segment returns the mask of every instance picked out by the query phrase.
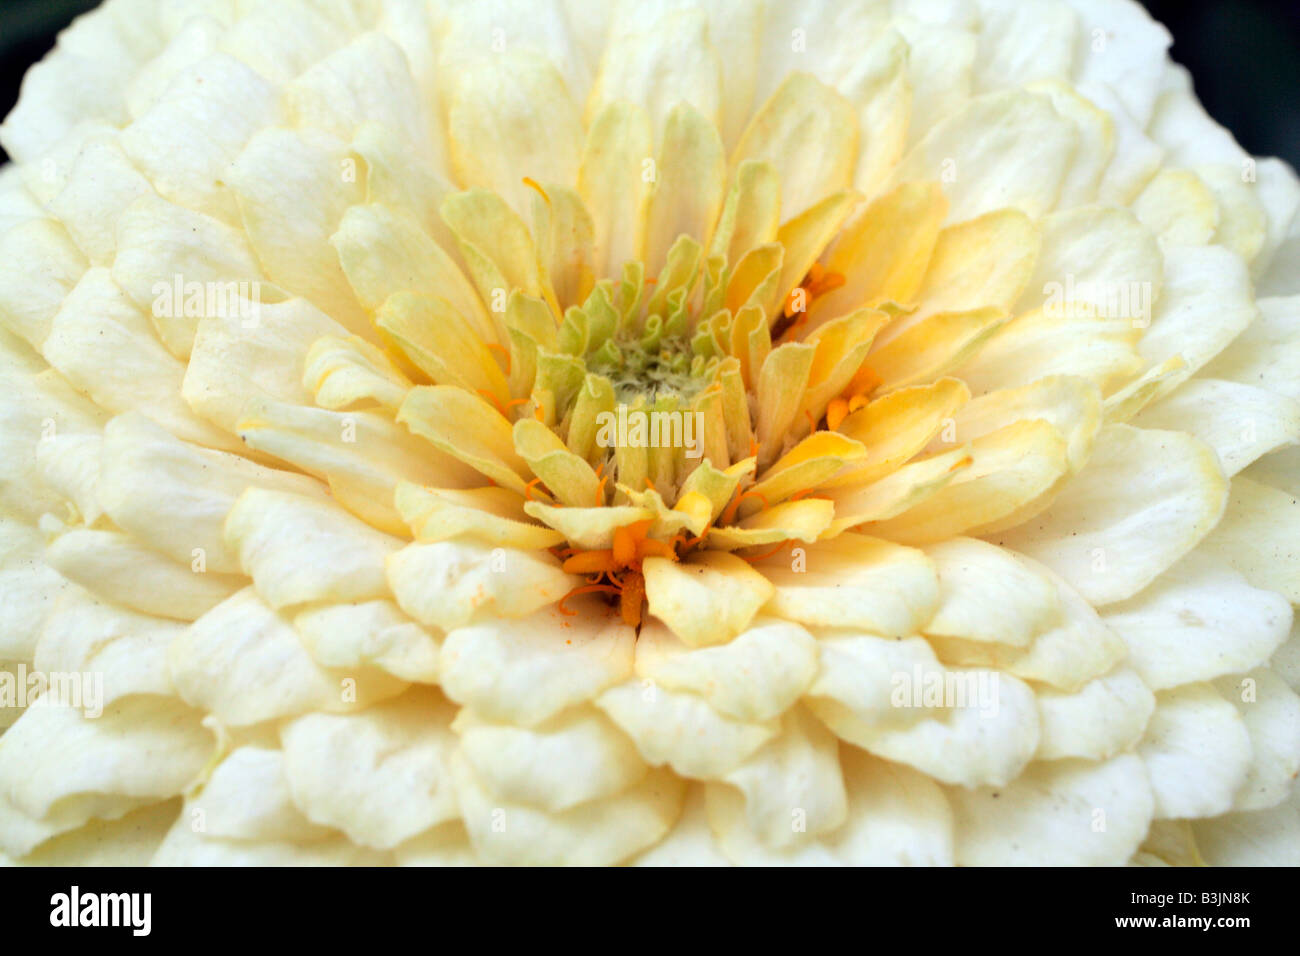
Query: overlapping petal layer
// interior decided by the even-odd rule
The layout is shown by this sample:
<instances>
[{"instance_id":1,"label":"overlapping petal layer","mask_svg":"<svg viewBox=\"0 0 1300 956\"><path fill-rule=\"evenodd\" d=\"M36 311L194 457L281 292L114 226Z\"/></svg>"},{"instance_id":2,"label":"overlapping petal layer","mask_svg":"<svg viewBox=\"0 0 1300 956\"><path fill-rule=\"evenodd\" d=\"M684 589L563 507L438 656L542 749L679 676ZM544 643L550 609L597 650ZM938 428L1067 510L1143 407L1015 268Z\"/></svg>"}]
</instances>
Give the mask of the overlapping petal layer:
<instances>
[{"instance_id":1,"label":"overlapping petal layer","mask_svg":"<svg viewBox=\"0 0 1300 956\"><path fill-rule=\"evenodd\" d=\"M0 136L15 162L0 173L0 855L15 862L530 864L1293 862L1300 860L1300 652L1291 610L1300 597L1298 181L1284 163L1250 158L1202 112L1159 27L1130 2L583 3L113 0L75 24L31 75Z\"/></svg>"}]
</instances>

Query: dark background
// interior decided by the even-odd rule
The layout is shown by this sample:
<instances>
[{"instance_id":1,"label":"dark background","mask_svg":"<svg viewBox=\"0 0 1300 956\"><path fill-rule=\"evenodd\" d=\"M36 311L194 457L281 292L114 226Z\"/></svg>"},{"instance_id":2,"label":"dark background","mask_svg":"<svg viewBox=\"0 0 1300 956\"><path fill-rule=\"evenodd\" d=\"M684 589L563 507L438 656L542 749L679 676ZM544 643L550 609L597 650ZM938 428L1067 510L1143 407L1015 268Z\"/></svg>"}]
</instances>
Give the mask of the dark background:
<instances>
[{"instance_id":1,"label":"dark background","mask_svg":"<svg viewBox=\"0 0 1300 956\"><path fill-rule=\"evenodd\" d=\"M1300 0L1142 0L1150 13L1168 27L1174 38L1173 57L1191 70L1199 97L1210 114L1229 129L1249 152L1262 156L1279 155L1300 169ZM95 6L95 0L0 0L0 116L7 115L16 99L23 72L53 45L56 33L76 15Z\"/></svg>"}]
</instances>

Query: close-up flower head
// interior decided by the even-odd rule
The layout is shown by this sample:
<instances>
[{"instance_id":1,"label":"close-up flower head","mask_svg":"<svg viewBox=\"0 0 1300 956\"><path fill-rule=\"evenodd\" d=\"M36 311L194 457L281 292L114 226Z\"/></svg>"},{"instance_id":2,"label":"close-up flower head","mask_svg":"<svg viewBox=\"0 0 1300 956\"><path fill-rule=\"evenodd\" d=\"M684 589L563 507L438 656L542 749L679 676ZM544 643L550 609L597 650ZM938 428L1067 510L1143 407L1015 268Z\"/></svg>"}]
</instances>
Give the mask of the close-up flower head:
<instances>
[{"instance_id":1,"label":"close-up flower head","mask_svg":"<svg viewBox=\"0 0 1300 956\"><path fill-rule=\"evenodd\" d=\"M0 126L0 288L0 864L69 866L604 865L1247 866L1300 864L1300 634L1300 180L1285 160L1254 157L1204 110L1163 26L1130 0L110 0L62 29Z\"/></svg>"}]
</instances>

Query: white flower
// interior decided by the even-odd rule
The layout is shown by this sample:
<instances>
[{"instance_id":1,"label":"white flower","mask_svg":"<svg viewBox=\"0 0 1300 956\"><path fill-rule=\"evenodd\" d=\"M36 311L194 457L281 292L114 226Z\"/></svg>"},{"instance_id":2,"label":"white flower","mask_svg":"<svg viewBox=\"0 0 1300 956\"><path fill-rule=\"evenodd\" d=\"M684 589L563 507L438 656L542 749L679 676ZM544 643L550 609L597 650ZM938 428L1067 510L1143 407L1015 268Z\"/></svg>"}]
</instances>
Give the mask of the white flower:
<instances>
[{"instance_id":1,"label":"white flower","mask_svg":"<svg viewBox=\"0 0 1300 956\"><path fill-rule=\"evenodd\" d=\"M1162 29L1129 0L918 2L191 2L113 0L66 31L0 130L14 163L0 172L0 662L0 850L12 862L245 863L1297 863L1300 859L1300 655L1290 605L1300 600L1300 182L1282 162L1252 159L1203 113Z\"/></svg>"}]
</instances>

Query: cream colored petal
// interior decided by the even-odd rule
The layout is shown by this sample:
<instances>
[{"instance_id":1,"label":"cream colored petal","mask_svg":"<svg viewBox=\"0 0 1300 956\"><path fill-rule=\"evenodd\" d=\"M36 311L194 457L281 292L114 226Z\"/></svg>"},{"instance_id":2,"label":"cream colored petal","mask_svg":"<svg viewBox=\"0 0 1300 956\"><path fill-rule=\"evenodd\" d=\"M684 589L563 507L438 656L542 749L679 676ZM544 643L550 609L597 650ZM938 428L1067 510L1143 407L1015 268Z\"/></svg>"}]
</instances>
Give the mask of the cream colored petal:
<instances>
[{"instance_id":1,"label":"cream colored petal","mask_svg":"<svg viewBox=\"0 0 1300 956\"><path fill-rule=\"evenodd\" d=\"M918 308L911 321L941 312L957 311L988 305L1009 309L1015 302L1031 276L1038 256L1039 230L1029 216L1017 209L1007 207L939 231L917 298Z\"/></svg>"},{"instance_id":2,"label":"cream colored petal","mask_svg":"<svg viewBox=\"0 0 1300 956\"><path fill-rule=\"evenodd\" d=\"M1103 319L1090 314L1057 314L1055 310L1038 309L1013 319L969 361L961 367L959 374L975 396L1000 388L1027 383L1042 376L1067 375L1090 379L1103 388L1140 370L1144 364L1135 347L1141 332L1127 319Z\"/></svg>"},{"instance_id":3,"label":"cream colored petal","mask_svg":"<svg viewBox=\"0 0 1300 956\"><path fill-rule=\"evenodd\" d=\"M305 356L303 384L312 391L319 406L333 410L371 406L377 404L388 409L396 410L413 384L384 352L368 342L355 336L345 338L326 337L317 340Z\"/></svg>"},{"instance_id":4,"label":"cream colored petal","mask_svg":"<svg viewBox=\"0 0 1300 956\"><path fill-rule=\"evenodd\" d=\"M1153 797L1142 763L1135 755L1121 755L1102 762L1075 760L1034 763L1012 784L974 789L948 787L945 792L953 808L957 864L973 866L1037 865L1114 866L1124 864L1142 842L1153 814Z\"/></svg>"},{"instance_id":5,"label":"cream colored petal","mask_svg":"<svg viewBox=\"0 0 1300 956\"><path fill-rule=\"evenodd\" d=\"M1217 163L1197 166L1195 171L1213 194L1219 211L1218 227L1214 236L1214 242L1231 250L1252 266L1268 239L1268 223L1265 210L1252 183L1245 181L1241 163L1224 164Z\"/></svg>"},{"instance_id":6,"label":"cream colored petal","mask_svg":"<svg viewBox=\"0 0 1300 956\"><path fill-rule=\"evenodd\" d=\"M366 121L376 121L403 133L413 153L435 168L443 166L443 147L440 125L430 122L410 65L397 43L377 32L362 34L345 47L332 53L307 69L285 87L283 94L286 111L297 126L319 128L346 140Z\"/></svg>"},{"instance_id":7,"label":"cream colored petal","mask_svg":"<svg viewBox=\"0 0 1300 956\"><path fill-rule=\"evenodd\" d=\"M781 182L781 221L788 221L831 193L847 188L851 182L859 135L856 112L850 102L837 92L806 73L789 73L763 106L757 109L731 156L733 168L748 158L768 162L776 169ZM817 149L808 149L810 143L817 143Z\"/></svg>"},{"instance_id":8,"label":"cream colored petal","mask_svg":"<svg viewBox=\"0 0 1300 956\"><path fill-rule=\"evenodd\" d=\"M1138 751L1148 771L1155 800L1156 818L1216 817L1232 808L1234 794L1246 778L1251 762L1252 749L1245 723L1234 708L1211 685L1201 683L1161 692L1157 698L1157 706Z\"/></svg>"},{"instance_id":9,"label":"cream colored petal","mask_svg":"<svg viewBox=\"0 0 1300 956\"><path fill-rule=\"evenodd\" d=\"M933 566L922 552L849 532L800 550L802 554L778 555L756 565L776 588L764 610L808 626L859 628L893 638L913 634L930 617L938 597L938 587Z\"/></svg>"},{"instance_id":10,"label":"cream colored petal","mask_svg":"<svg viewBox=\"0 0 1300 956\"><path fill-rule=\"evenodd\" d=\"M329 482L332 493L343 505L369 523L393 534L405 534L406 527L393 507L395 488L402 481L444 487L468 487L481 482L472 470L447 455L441 454L386 416L372 412L335 412L258 399L248 403L236 427L240 436L249 446L291 463Z\"/></svg>"},{"instance_id":11,"label":"cream colored petal","mask_svg":"<svg viewBox=\"0 0 1300 956\"><path fill-rule=\"evenodd\" d=\"M884 388L891 390L911 385L931 383L971 359L1008 321L1009 315L1000 308L988 307L965 311L936 313L912 325L894 337L877 346L868 356L867 363L880 376Z\"/></svg>"},{"instance_id":12,"label":"cream colored petal","mask_svg":"<svg viewBox=\"0 0 1300 956\"><path fill-rule=\"evenodd\" d=\"M561 570L559 561L548 553L490 547L478 541L459 540L411 544L390 555L387 561L388 583L401 609L422 623L448 631L494 615L520 619L562 598L574 585L574 579Z\"/></svg>"},{"instance_id":13,"label":"cream colored petal","mask_svg":"<svg viewBox=\"0 0 1300 956\"><path fill-rule=\"evenodd\" d=\"M579 614L571 618L549 607L517 624L496 620L451 631L444 643L441 661L441 683L445 694L489 720L533 726L566 709L593 698L604 689L628 677L632 673L635 632L612 615L602 620L598 616L606 609L599 601L578 599L567 603Z\"/></svg>"},{"instance_id":14,"label":"cream colored petal","mask_svg":"<svg viewBox=\"0 0 1300 956\"><path fill-rule=\"evenodd\" d=\"M942 192L935 182L918 182L899 185L855 213L831 249L825 263L827 270L843 275L847 281L841 287L817 298L810 309L812 320L819 321L884 301L910 302L916 297L935 249L940 226L948 207Z\"/></svg>"},{"instance_id":15,"label":"cream colored petal","mask_svg":"<svg viewBox=\"0 0 1300 956\"><path fill-rule=\"evenodd\" d=\"M195 415L179 394L186 367L159 344L147 319L115 284L106 268L90 269L70 293L54 318L41 350L44 356L75 388L91 397L100 406L113 413L138 410L180 438L228 450L240 447L231 436Z\"/></svg>"},{"instance_id":16,"label":"cream colored petal","mask_svg":"<svg viewBox=\"0 0 1300 956\"><path fill-rule=\"evenodd\" d=\"M1158 402L1143 409L1131 422L1138 427L1188 432L1215 449L1226 475L1233 476L1261 456L1280 447L1300 443L1300 402L1251 385L1197 377Z\"/></svg>"},{"instance_id":17,"label":"cream colored petal","mask_svg":"<svg viewBox=\"0 0 1300 956\"><path fill-rule=\"evenodd\" d=\"M313 659L326 668L346 670L364 667L377 667L400 679L420 683L434 683L437 679L440 639L402 613L392 601L379 600L359 603L338 604L309 608L298 613L293 619L293 626Z\"/></svg>"},{"instance_id":18,"label":"cream colored petal","mask_svg":"<svg viewBox=\"0 0 1300 956\"><path fill-rule=\"evenodd\" d=\"M527 520L530 516L526 508L544 508L537 502L526 503L520 495L507 489L494 486L468 490L451 490L426 488L409 483L400 483L395 492L395 506L420 542L435 542L466 535L491 545L522 550L543 550L561 544L566 535ZM554 509L562 512L570 509Z\"/></svg>"},{"instance_id":19,"label":"cream colored petal","mask_svg":"<svg viewBox=\"0 0 1300 956\"><path fill-rule=\"evenodd\" d=\"M1259 316L1202 370L1205 376L1254 386L1300 401L1300 296L1258 299Z\"/></svg>"},{"instance_id":20,"label":"cream colored petal","mask_svg":"<svg viewBox=\"0 0 1300 956\"><path fill-rule=\"evenodd\" d=\"M1042 566L1018 556L1023 563L1055 583L1062 621L1036 637L1028 648L931 636L929 640L939 657L949 664L965 667L989 667L999 669L1023 679L1045 684L1069 692L1077 691L1088 681L1110 672L1127 655L1123 640L1105 625L1091 605L1068 585Z\"/></svg>"},{"instance_id":21,"label":"cream colored petal","mask_svg":"<svg viewBox=\"0 0 1300 956\"><path fill-rule=\"evenodd\" d=\"M251 745L237 747L217 764L201 788L191 799L182 818L196 830L213 837L240 840L311 842L332 836L332 831L309 820L293 802L285 774L285 754L281 750Z\"/></svg>"},{"instance_id":22,"label":"cream colored petal","mask_svg":"<svg viewBox=\"0 0 1300 956\"><path fill-rule=\"evenodd\" d=\"M384 563L404 542L374 529L331 502L279 491L252 488L241 495L225 521L225 539L232 552L237 553L243 570L252 577L259 594L270 606L278 609L313 601L342 602L389 596Z\"/></svg>"},{"instance_id":23,"label":"cream colored petal","mask_svg":"<svg viewBox=\"0 0 1300 956\"><path fill-rule=\"evenodd\" d=\"M760 722L781 716L811 684L818 671L818 647L811 635L798 625L772 618L760 618L754 625L726 645L692 650L656 621L643 625L637 636L637 674L668 689L692 691L704 697L715 710L739 720Z\"/></svg>"},{"instance_id":24,"label":"cream colored petal","mask_svg":"<svg viewBox=\"0 0 1300 956\"><path fill-rule=\"evenodd\" d=\"M423 296L435 296L445 301L459 317L487 341L495 341L495 328L473 286L446 250L435 241L411 212L373 203L348 207L330 239L350 285L362 306L375 311L397 292L408 292ZM407 339L419 345L423 338L408 334ZM385 330L400 336L399 330Z\"/></svg>"},{"instance_id":25,"label":"cream colored petal","mask_svg":"<svg viewBox=\"0 0 1300 956\"><path fill-rule=\"evenodd\" d=\"M173 799L135 810L113 821L92 820L84 826L52 838L21 859L21 864L33 866L84 867L108 866L117 867L142 867L148 865L180 810L180 799Z\"/></svg>"},{"instance_id":26,"label":"cream colored petal","mask_svg":"<svg viewBox=\"0 0 1300 956\"><path fill-rule=\"evenodd\" d=\"M78 588L66 588L51 610L35 650L32 669L48 676L51 691L60 692L54 681L61 675L80 675L81 685L70 684L71 699L60 697L65 702L81 707L88 716L97 717L104 707L130 694L155 694L173 697L175 693L167 662L167 647L186 627L182 623L141 614L93 598Z\"/></svg>"},{"instance_id":27,"label":"cream colored petal","mask_svg":"<svg viewBox=\"0 0 1300 956\"><path fill-rule=\"evenodd\" d=\"M113 419L105 428L100 467L95 488L98 503L119 527L178 562L225 574L243 572L237 553L223 541L222 523L240 495L252 487L322 498L326 495L323 485L306 476L264 467L240 457L187 444L136 412Z\"/></svg>"},{"instance_id":28,"label":"cream colored petal","mask_svg":"<svg viewBox=\"0 0 1300 956\"><path fill-rule=\"evenodd\" d=\"M190 354L200 322L208 318L237 318L240 324L254 329L260 322L262 306L269 308L276 295L264 281L264 272L248 239L240 228L149 194L126 208L117 224L117 253L112 265L112 280L144 311L148 312L163 344L180 359ZM242 303L256 294L260 300L257 313ZM196 288L203 290L201 297L192 295ZM208 291L214 292L211 311ZM175 290L180 279L180 302ZM199 283L187 292L185 285Z\"/></svg>"},{"instance_id":29,"label":"cream colored petal","mask_svg":"<svg viewBox=\"0 0 1300 956\"><path fill-rule=\"evenodd\" d=\"M432 867L477 866L482 864L471 845L463 824L459 820L440 825L396 847L392 853L398 866L427 866Z\"/></svg>"},{"instance_id":30,"label":"cream colored petal","mask_svg":"<svg viewBox=\"0 0 1300 956\"><path fill-rule=\"evenodd\" d=\"M628 103L611 103L594 117L588 128L587 139L577 182L580 195L593 217L595 258L593 267L597 279L619 275L623 263L636 257L650 183L644 178L645 162L653 156L651 125L643 111Z\"/></svg>"},{"instance_id":31,"label":"cream colored petal","mask_svg":"<svg viewBox=\"0 0 1300 956\"><path fill-rule=\"evenodd\" d=\"M1241 672L1263 665L1287 638L1293 620L1289 603L1282 595L1252 587L1223 561L1197 548L1135 597L1108 607L1102 619L1126 642L1130 664L1151 688L1159 690Z\"/></svg>"},{"instance_id":32,"label":"cream colored petal","mask_svg":"<svg viewBox=\"0 0 1300 956\"><path fill-rule=\"evenodd\" d=\"M192 410L232 433L250 402L258 397L300 406L313 404L313 395L303 383L303 361L313 343L324 336L346 336L348 331L303 299L291 299L281 303L262 303L255 326L240 316L210 317L199 320L181 393Z\"/></svg>"},{"instance_id":33,"label":"cream colored petal","mask_svg":"<svg viewBox=\"0 0 1300 956\"><path fill-rule=\"evenodd\" d=\"M462 711L453 725L459 736L460 751L484 787L505 801L557 813L590 801L611 797L641 782L648 770L629 739L603 714L591 707L574 708L536 726L525 728L484 720L469 710Z\"/></svg>"},{"instance_id":34,"label":"cream colored petal","mask_svg":"<svg viewBox=\"0 0 1300 956\"><path fill-rule=\"evenodd\" d=\"M1251 765L1235 797L1233 806L1234 810L1260 810L1278 805L1289 796L1300 768L1300 698L1289 688L1284 680L1270 669L1260 668L1237 676L1220 678L1214 682L1215 688L1236 707L1243 720L1250 739Z\"/></svg>"},{"instance_id":35,"label":"cream colored petal","mask_svg":"<svg viewBox=\"0 0 1300 956\"><path fill-rule=\"evenodd\" d=\"M576 183L583 140L580 110L555 68L538 56L523 50L509 49L482 59L455 78L449 99L448 130L451 142L451 158L459 181L468 186L481 186L498 192L521 214L528 210L531 191L520 180L527 176L538 182Z\"/></svg>"},{"instance_id":36,"label":"cream colored petal","mask_svg":"<svg viewBox=\"0 0 1300 956\"><path fill-rule=\"evenodd\" d=\"M212 735L200 722L201 715L173 698L136 695L117 702L94 720L73 708L56 705L32 707L4 734L0 747L0 800L19 818L0 827L0 843L7 852L18 857L49 836L78 827L92 819L114 819L138 807L178 795L197 778L216 747ZM83 759L86 753L96 753L96 760Z\"/></svg>"},{"instance_id":37,"label":"cream colored petal","mask_svg":"<svg viewBox=\"0 0 1300 956\"><path fill-rule=\"evenodd\" d=\"M892 391L850 415L842 422L838 430L863 444L868 450L867 460L847 469L822 486L829 487L869 482L889 474L922 450L940 430L953 421L953 415L969 398L969 391L960 379L944 378L932 384L906 387Z\"/></svg>"},{"instance_id":38,"label":"cream colored petal","mask_svg":"<svg viewBox=\"0 0 1300 956\"><path fill-rule=\"evenodd\" d=\"M1015 89L974 98L935 125L906 155L891 175L890 183L939 179L947 185L946 195L951 203L946 222L956 224L998 208L1015 207L1036 218L1056 204L1079 134L1073 124L1058 114L1047 97Z\"/></svg>"},{"instance_id":39,"label":"cream colored petal","mask_svg":"<svg viewBox=\"0 0 1300 956\"><path fill-rule=\"evenodd\" d=\"M942 789L930 778L908 767L883 761L853 747L840 746L840 759L848 802L847 818L843 826L811 845L782 852L761 844L746 824L744 802L736 791L722 785L708 787L708 813L725 851L735 862L747 865L857 865L861 866L952 865L954 822Z\"/></svg>"},{"instance_id":40,"label":"cream colored petal","mask_svg":"<svg viewBox=\"0 0 1300 956\"><path fill-rule=\"evenodd\" d=\"M599 109L615 101L635 104L645 109L654 131L660 130L672 108L679 102L689 103L714 125L718 125L722 74L721 60L711 43L706 17L703 10L683 8L675 11L667 11L644 31L616 31L605 46L600 69L586 107L588 119L598 114Z\"/></svg>"},{"instance_id":41,"label":"cream colored petal","mask_svg":"<svg viewBox=\"0 0 1300 956\"><path fill-rule=\"evenodd\" d=\"M669 690L658 686L652 681L632 679L604 691L595 702L633 741L644 760L653 766L669 765L680 776L708 779L726 774L780 732L779 721L747 722L737 721L720 714L703 697L688 691Z\"/></svg>"},{"instance_id":42,"label":"cream colored petal","mask_svg":"<svg viewBox=\"0 0 1300 956\"><path fill-rule=\"evenodd\" d=\"M246 579L238 575L194 570L194 563L182 565L126 535L108 530L75 529L59 535L47 548L45 559L59 573L105 599L148 614L187 621L196 619L225 600L241 587Z\"/></svg>"},{"instance_id":43,"label":"cream colored petal","mask_svg":"<svg viewBox=\"0 0 1300 956\"><path fill-rule=\"evenodd\" d=\"M1198 848L1212 866L1295 866L1300 864L1300 802L1294 789L1292 796L1284 805L1265 811L1229 813L1216 817L1195 820L1191 824Z\"/></svg>"},{"instance_id":44,"label":"cream colored petal","mask_svg":"<svg viewBox=\"0 0 1300 956\"><path fill-rule=\"evenodd\" d=\"M924 499L895 517L868 525L869 532L906 543L927 543L963 533L977 533L1000 522L1051 490L1069 467L1067 442L1059 431L1043 419L1030 419L1008 425L975 439L969 446L970 466L956 472L951 480Z\"/></svg>"},{"instance_id":45,"label":"cream colored petal","mask_svg":"<svg viewBox=\"0 0 1300 956\"><path fill-rule=\"evenodd\" d=\"M154 193L150 182L131 162L116 141L111 139L96 139L85 143L68 173L67 182L49 204L50 211L62 222L76 243L95 265L112 265L117 249L117 223L136 198Z\"/></svg>"},{"instance_id":46,"label":"cream colored petal","mask_svg":"<svg viewBox=\"0 0 1300 956\"><path fill-rule=\"evenodd\" d=\"M989 783L1003 783L1015 779L1037 748L1039 736L1037 707L1030 687L999 671L936 671L926 678L917 670L890 674L890 704L894 707L915 707L926 699L926 685L942 687L943 708L936 712L922 702L920 715L905 726L848 727L831 725L839 735L881 757L912 766L940 781L971 787Z\"/></svg>"},{"instance_id":47,"label":"cream colored petal","mask_svg":"<svg viewBox=\"0 0 1300 956\"><path fill-rule=\"evenodd\" d=\"M640 784L613 797L585 804L560 813L552 814L500 800L480 785L464 758L452 758L457 790L466 828L477 852L492 862L520 865L572 865L593 866L614 864L657 842L671 827L680 811L685 782L667 771L652 771Z\"/></svg>"},{"instance_id":48,"label":"cream colored petal","mask_svg":"<svg viewBox=\"0 0 1300 956\"><path fill-rule=\"evenodd\" d=\"M831 527L831 536L850 528L870 526L866 523L885 521L899 515L936 494L973 465L974 460L967 445L951 451L910 462L882 478L862 486L831 489L827 495L835 505L837 516Z\"/></svg>"},{"instance_id":49,"label":"cream colored petal","mask_svg":"<svg viewBox=\"0 0 1300 956\"><path fill-rule=\"evenodd\" d=\"M1067 442L1067 458L1071 472L1080 469L1088 459L1096 434L1102 423L1102 401L1098 389L1086 379L1064 376L1049 376L1018 388L1007 388L989 392L965 404L952 415L952 428L931 442L931 451L938 451L953 444L968 443L995 430L1022 420L1040 419L1054 426Z\"/></svg>"},{"instance_id":50,"label":"cream colored petal","mask_svg":"<svg viewBox=\"0 0 1300 956\"><path fill-rule=\"evenodd\" d=\"M1057 112L1072 123L1079 134L1075 151L1063 182L1057 204L1059 209L1067 209L1098 200L1106 171L1115 166L1117 134L1116 122L1111 114L1061 80L1049 79L1030 84L1029 89L1048 96Z\"/></svg>"},{"instance_id":51,"label":"cream colored petal","mask_svg":"<svg viewBox=\"0 0 1300 956\"><path fill-rule=\"evenodd\" d=\"M938 576L939 596L937 607L928 623L922 622L921 629L927 635L1026 647L1040 634L1062 622L1055 584L1003 549L973 538L956 538L929 546L924 550Z\"/></svg>"},{"instance_id":52,"label":"cream colored petal","mask_svg":"<svg viewBox=\"0 0 1300 956\"><path fill-rule=\"evenodd\" d=\"M265 604L251 588L241 591L198 620L169 646L168 653L173 680L183 699L214 714L225 725L242 726L316 710L340 712L358 709L401 692L405 683L376 670L331 672L315 664L288 621Z\"/></svg>"},{"instance_id":53,"label":"cream colored petal","mask_svg":"<svg viewBox=\"0 0 1300 956\"><path fill-rule=\"evenodd\" d=\"M1105 605L1132 596L1196 545L1219 520L1227 495L1227 482L1211 449L1195 438L1179 433L1137 429L1119 424L1102 429L1089 465L1069 482L1047 511L1026 526L997 535L998 542L1048 565L1095 605Z\"/></svg>"},{"instance_id":54,"label":"cream colored petal","mask_svg":"<svg viewBox=\"0 0 1300 956\"><path fill-rule=\"evenodd\" d=\"M181 817L169 833L153 858L150 865L161 867L328 867L351 866L373 867L390 864L389 858L385 855L358 845L340 835L303 844L279 840L232 840L209 837L193 830L191 820L182 809Z\"/></svg>"},{"instance_id":55,"label":"cream colored petal","mask_svg":"<svg viewBox=\"0 0 1300 956\"><path fill-rule=\"evenodd\" d=\"M650 169L653 187L646 201L644 232L639 241L640 259L644 261L648 275L658 275L668 260L668 252L680 235L690 235L707 247L723 204L725 185L726 163L722 145L715 127L689 104L678 104L668 116L656 162ZM642 166L643 178L647 167Z\"/></svg>"},{"instance_id":56,"label":"cream colored petal","mask_svg":"<svg viewBox=\"0 0 1300 956\"><path fill-rule=\"evenodd\" d=\"M977 89L986 90L1019 86L1046 78L1068 79L1073 58L1077 27L1076 17L1067 5L1038 0L1026 2L1000 2L996 0L984 0L980 3L981 27L974 79Z\"/></svg>"},{"instance_id":57,"label":"cream colored petal","mask_svg":"<svg viewBox=\"0 0 1300 956\"><path fill-rule=\"evenodd\" d=\"M1155 234L1163 246L1204 245L1213 239L1219 220L1219 209L1213 195L1202 180L1190 169L1167 169L1160 172L1146 187L1133 203L1133 210L1141 222Z\"/></svg>"},{"instance_id":58,"label":"cream colored petal","mask_svg":"<svg viewBox=\"0 0 1300 956\"><path fill-rule=\"evenodd\" d=\"M397 417L399 421L447 455L452 456L510 490L522 493L527 480L532 477L526 464L516 451L510 422L483 399L450 385L419 386L409 392Z\"/></svg>"},{"instance_id":59,"label":"cream colored petal","mask_svg":"<svg viewBox=\"0 0 1300 956\"><path fill-rule=\"evenodd\" d=\"M732 865L718 847L709 824L704 785L688 785L681 815L673 828L664 838L631 861L629 865L641 867L667 867L690 866L726 867Z\"/></svg>"},{"instance_id":60,"label":"cream colored petal","mask_svg":"<svg viewBox=\"0 0 1300 956\"><path fill-rule=\"evenodd\" d=\"M703 551L681 563L664 558L648 558L643 565L647 601L650 613L659 618L684 642L694 647L728 642L746 629L758 611L774 592L772 585L746 562L736 556L721 552Z\"/></svg>"},{"instance_id":61,"label":"cream colored petal","mask_svg":"<svg viewBox=\"0 0 1300 956\"><path fill-rule=\"evenodd\" d=\"M122 131L121 146L134 163L147 175L162 196L179 204L230 223L239 222L239 211L226 179L229 167L256 131L282 122L278 90L262 76L232 57L216 53L181 71L152 106Z\"/></svg>"},{"instance_id":62,"label":"cream colored petal","mask_svg":"<svg viewBox=\"0 0 1300 956\"><path fill-rule=\"evenodd\" d=\"M1159 88L1167 51L1172 41L1169 32L1144 9L1118 0L1066 0L1078 16L1080 52L1076 52L1075 80L1088 86L1101 85L1113 90L1139 123L1146 124L1151 118ZM1098 40L1098 30L1101 37L1101 50L1092 49ZM1081 53L1084 48L1092 50L1092 56Z\"/></svg>"},{"instance_id":63,"label":"cream colored petal","mask_svg":"<svg viewBox=\"0 0 1300 956\"><path fill-rule=\"evenodd\" d=\"M372 336L369 323L350 286L330 239L347 208L363 201L363 186L344 174L351 156L344 142L319 130L268 129L254 136L226 174L238 198L241 217L258 258L268 277L282 288L307 299L353 333L366 337ZM311 209L312 215L302 215L303 209Z\"/></svg>"},{"instance_id":64,"label":"cream colored petal","mask_svg":"<svg viewBox=\"0 0 1300 956\"><path fill-rule=\"evenodd\" d=\"M742 792L750 830L767 846L781 848L805 844L838 828L847 818L848 802L840 770L838 741L828 730L803 710L795 708L783 716L781 733L725 776L724 780Z\"/></svg>"},{"instance_id":65,"label":"cream colored petal","mask_svg":"<svg viewBox=\"0 0 1300 956\"><path fill-rule=\"evenodd\" d=\"M1122 667L1107 675L1089 682L1080 690L1069 694L1046 688L1036 690L1039 712L1040 737L1036 759L1053 760L1070 757L1104 760L1131 749L1140 739L1156 704L1155 696L1134 670Z\"/></svg>"},{"instance_id":66,"label":"cream colored petal","mask_svg":"<svg viewBox=\"0 0 1300 956\"><path fill-rule=\"evenodd\" d=\"M389 849L432 826L457 816L457 804L448 762L456 738L449 728L454 710L436 691L414 690L401 697L353 715L310 714L287 723L280 732L284 750L284 776L295 804L314 822L342 830L352 841L378 849Z\"/></svg>"},{"instance_id":67,"label":"cream colored petal","mask_svg":"<svg viewBox=\"0 0 1300 956\"><path fill-rule=\"evenodd\" d=\"M1295 603L1300 602L1300 576L1297 572L1297 524L1300 520L1300 500L1288 493L1239 476L1232 481L1227 507L1222 520L1206 540L1205 547L1209 553L1223 560L1255 586L1279 592Z\"/></svg>"},{"instance_id":68,"label":"cream colored petal","mask_svg":"<svg viewBox=\"0 0 1300 956\"><path fill-rule=\"evenodd\" d=\"M1187 362L1189 373L1197 371L1219 353L1260 314L1252 301L1249 276L1244 261L1233 252L1218 246L1169 248L1165 252L1165 273L1163 290L1153 312L1151 324L1138 344L1139 353L1148 364L1154 366L1177 353Z\"/></svg>"},{"instance_id":69,"label":"cream colored petal","mask_svg":"<svg viewBox=\"0 0 1300 956\"><path fill-rule=\"evenodd\" d=\"M1040 306L1059 315L1094 309L1105 318L1125 318L1144 328L1152 319L1152 304L1161 297L1163 269L1161 251L1154 235L1128 210L1111 206L1085 206L1051 214L1040 221L1042 244L1035 271L1016 307L1018 313Z\"/></svg>"}]
</instances>

